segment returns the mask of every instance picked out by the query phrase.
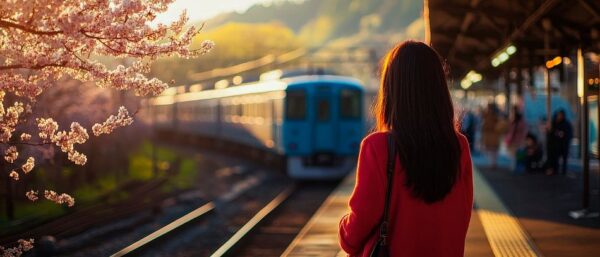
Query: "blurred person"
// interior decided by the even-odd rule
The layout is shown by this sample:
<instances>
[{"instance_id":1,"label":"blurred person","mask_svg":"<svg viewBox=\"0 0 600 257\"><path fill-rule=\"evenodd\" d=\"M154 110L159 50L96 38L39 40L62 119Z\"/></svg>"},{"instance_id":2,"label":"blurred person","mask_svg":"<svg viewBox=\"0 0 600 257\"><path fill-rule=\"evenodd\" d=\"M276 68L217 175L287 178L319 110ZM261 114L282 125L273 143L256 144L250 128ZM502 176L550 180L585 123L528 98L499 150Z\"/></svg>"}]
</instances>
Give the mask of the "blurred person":
<instances>
[{"instance_id":1,"label":"blurred person","mask_svg":"<svg viewBox=\"0 0 600 257\"><path fill-rule=\"evenodd\" d=\"M513 106L513 111L512 118L508 127L508 132L506 135L505 142L508 150L512 157L515 157L516 151L523 146L528 132L527 124L521 111L518 106Z\"/></svg>"},{"instance_id":2,"label":"blurred person","mask_svg":"<svg viewBox=\"0 0 600 257\"><path fill-rule=\"evenodd\" d=\"M562 159L562 166L560 170L560 174L565 174L567 169L568 160L570 143L573 135L571 123L567 120L565 111L561 109L554 114L550 128L547 135L547 147L548 151L547 166L547 175L551 175L559 171L559 159Z\"/></svg>"},{"instance_id":3,"label":"blurred person","mask_svg":"<svg viewBox=\"0 0 600 257\"><path fill-rule=\"evenodd\" d=\"M482 129L482 145L484 149L489 156L491 160L491 166L494 170L497 165L497 157L499 148L501 143L500 139L505 132L506 128L506 123L504 120L497 107L494 103L489 103L487 108L483 114Z\"/></svg>"},{"instance_id":4,"label":"blurred person","mask_svg":"<svg viewBox=\"0 0 600 257\"><path fill-rule=\"evenodd\" d=\"M532 173L538 172L542 170L544 166L542 161L543 157L543 152L542 147L537 138L534 134L528 132L525 143L525 146L523 150L524 156L524 167L527 172Z\"/></svg>"},{"instance_id":5,"label":"blurred person","mask_svg":"<svg viewBox=\"0 0 600 257\"><path fill-rule=\"evenodd\" d=\"M461 133L466 137L470 147L471 152L473 153L475 148L475 136L478 124L476 116L473 112L472 110L467 110L463 115L461 123Z\"/></svg>"},{"instance_id":6,"label":"blurred person","mask_svg":"<svg viewBox=\"0 0 600 257\"><path fill-rule=\"evenodd\" d=\"M383 64L380 88L375 110L377 132L369 135L361 143L355 187L349 202L350 212L341 219L339 229L340 246L351 256L462 257L464 253L464 244L473 205L473 187L471 158L467 139L459 132L443 66L437 52L422 42L408 41L397 46L388 53Z\"/></svg>"}]
</instances>

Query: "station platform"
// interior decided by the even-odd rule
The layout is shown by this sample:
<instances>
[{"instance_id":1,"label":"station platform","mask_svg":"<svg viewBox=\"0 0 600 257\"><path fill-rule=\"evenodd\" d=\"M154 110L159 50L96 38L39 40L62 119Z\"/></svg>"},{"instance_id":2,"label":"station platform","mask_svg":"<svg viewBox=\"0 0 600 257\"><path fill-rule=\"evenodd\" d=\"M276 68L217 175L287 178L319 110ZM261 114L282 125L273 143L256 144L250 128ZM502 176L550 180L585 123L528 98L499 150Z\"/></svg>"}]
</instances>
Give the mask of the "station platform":
<instances>
[{"instance_id":1,"label":"station platform","mask_svg":"<svg viewBox=\"0 0 600 257\"><path fill-rule=\"evenodd\" d=\"M467 236L464 257L500 257L509 256L513 257L562 256L600 256L600 219L596 218L590 219L572 220L565 209L577 207L573 200L579 196L570 191L576 190L571 179L565 177L529 176L515 176L506 170L490 170L484 167L480 169L474 166L475 204ZM327 199L286 250L282 256L295 257L328 257L347 256L338 245L338 226L340 218L349 211L347 204L354 186L355 174L350 174ZM520 195L527 192L527 196Z\"/></svg>"}]
</instances>

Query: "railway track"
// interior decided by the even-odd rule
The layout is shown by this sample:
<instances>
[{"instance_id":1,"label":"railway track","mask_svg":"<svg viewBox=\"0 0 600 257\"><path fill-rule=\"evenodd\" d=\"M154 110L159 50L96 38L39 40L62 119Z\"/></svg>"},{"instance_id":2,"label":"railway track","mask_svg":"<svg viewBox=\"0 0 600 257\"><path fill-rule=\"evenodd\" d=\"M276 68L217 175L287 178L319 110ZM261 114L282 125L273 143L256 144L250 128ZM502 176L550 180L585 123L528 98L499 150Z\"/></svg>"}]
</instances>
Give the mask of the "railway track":
<instances>
[{"instance_id":1,"label":"railway track","mask_svg":"<svg viewBox=\"0 0 600 257\"><path fill-rule=\"evenodd\" d=\"M240 235L231 239L218 250L210 256L213 257L227 256L246 257L277 257L281 255L335 187L337 183L325 182L320 182L316 184L303 184L293 188L293 192L288 190L283 192L255 216L257 218L247 224L255 224L250 229L244 230L240 229Z\"/></svg>"},{"instance_id":2,"label":"railway track","mask_svg":"<svg viewBox=\"0 0 600 257\"><path fill-rule=\"evenodd\" d=\"M155 203L148 201L128 201L116 204L98 204L82 208L76 212L70 213L51 221L21 233L17 233L1 237L0 243L14 242L18 239L31 237L38 238L45 235L51 235L59 237L75 235L95 225L105 223L111 220L124 217L155 206ZM160 179L136 187L128 192L133 195L143 195L145 199L152 198L159 199L166 195L157 190L166 180Z\"/></svg>"},{"instance_id":3,"label":"railway track","mask_svg":"<svg viewBox=\"0 0 600 257\"><path fill-rule=\"evenodd\" d=\"M333 189L337 183L327 182L314 182L317 184L291 184L284 187L260 208L255 208L254 212L230 216L231 220L228 221L230 227L235 227L228 236L216 241L213 245L187 244L177 245L176 241L187 237L185 230L201 230L199 223L210 227L210 219L216 219L226 211L218 211L228 207L222 205L244 205L238 200L245 197L245 193L231 196L225 196L227 203L221 200L208 203L115 253L110 257L133 256L209 256L213 257L226 256L279 256L285 249ZM204 242L211 241L212 236L218 237L219 229L215 226L206 230L205 238L194 238L194 240ZM164 251L171 248L174 252Z\"/></svg>"},{"instance_id":4,"label":"railway track","mask_svg":"<svg viewBox=\"0 0 600 257\"><path fill-rule=\"evenodd\" d=\"M47 254L66 257L95 256L279 256L316 210L336 184L329 182L317 182L295 185L281 173L267 172L243 166L232 166L223 172L216 171L203 175L211 177L197 189L203 188L222 193L212 194L213 201L206 201L212 197L204 189L200 195L187 200L180 199L181 195L167 196L156 190L164 181L142 185L131 193L160 201L142 201L116 204L112 209L100 205L84 209L76 215L56 220L38 228L40 235L48 234L56 236L57 240ZM169 211L170 206L167 202L178 205L183 204L178 211ZM194 153L193 149L182 148L187 154ZM195 192L181 192L182 196ZM79 215L86 212L90 215Z\"/></svg>"}]
</instances>

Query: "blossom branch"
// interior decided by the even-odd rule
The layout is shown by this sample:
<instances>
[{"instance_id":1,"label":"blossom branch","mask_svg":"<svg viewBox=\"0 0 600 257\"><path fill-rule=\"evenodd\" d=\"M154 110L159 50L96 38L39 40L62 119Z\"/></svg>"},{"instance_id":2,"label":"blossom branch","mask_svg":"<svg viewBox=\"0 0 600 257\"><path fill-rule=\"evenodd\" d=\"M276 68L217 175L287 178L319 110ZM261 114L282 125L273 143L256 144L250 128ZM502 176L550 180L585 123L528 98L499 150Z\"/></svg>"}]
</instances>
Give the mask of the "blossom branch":
<instances>
[{"instance_id":1,"label":"blossom branch","mask_svg":"<svg viewBox=\"0 0 600 257\"><path fill-rule=\"evenodd\" d=\"M22 25L3 20L0 20L0 27L18 29L28 33L39 35L49 35L49 36L61 34L64 32L60 31L42 31L30 28L24 25Z\"/></svg>"}]
</instances>

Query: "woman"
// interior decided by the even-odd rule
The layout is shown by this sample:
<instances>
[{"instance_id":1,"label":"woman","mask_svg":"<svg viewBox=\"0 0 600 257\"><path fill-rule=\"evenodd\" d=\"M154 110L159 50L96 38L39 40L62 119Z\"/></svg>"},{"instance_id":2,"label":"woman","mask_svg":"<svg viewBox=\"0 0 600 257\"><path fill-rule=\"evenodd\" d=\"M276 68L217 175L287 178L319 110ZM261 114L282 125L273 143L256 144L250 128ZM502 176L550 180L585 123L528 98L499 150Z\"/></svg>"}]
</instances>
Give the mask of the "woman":
<instances>
[{"instance_id":1,"label":"woman","mask_svg":"<svg viewBox=\"0 0 600 257\"><path fill-rule=\"evenodd\" d=\"M489 103L487 109L483 115L482 134L482 141L484 149L489 155L491 160L491 167L495 169L497 162L497 157L500 144L500 137L505 133L506 127L505 123L498 111L498 109L494 103Z\"/></svg>"},{"instance_id":2,"label":"woman","mask_svg":"<svg viewBox=\"0 0 600 257\"><path fill-rule=\"evenodd\" d=\"M573 135L571 123L566 118L565 111L561 109L554 114L550 130L547 135L548 145L547 143L548 153L548 166L547 175L552 175L559 171L559 160L562 160L562 166L560 170L561 174L566 174L569 153L570 143Z\"/></svg>"},{"instance_id":3,"label":"woman","mask_svg":"<svg viewBox=\"0 0 600 257\"><path fill-rule=\"evenodd\" d=\"M522 147L525 141L528 131L527 124L518 106L513 106L513 116L510 125L509 130L506 136L506 145L512 157L516 156L515 155L517 150Z\"/></svg>"},{"instance_id":4,"label":"woman","mask_svg":"<svg viewBox=\"0 0 600 257\"><path fill-rule=\"evenodd\" d=\"M472 169L469 148L466 138L459 133L451 97L446 82L445 73L439 56L433 49L421 42L408 41L395 47L387 56L383 64L380 89L375 111L377 131L363 139L359 156L356 184L349 203L351 212L341 219L339 231L340 245L351 256L368 256L380 236L377 228L381 221L384 209L387 180L386 170L388 133L393 136L397 154L392 186L389 214L389 236L386 241L391 256L422 257L463 257L465 238L473 205Z\"/></svg>"}]
</instances>

